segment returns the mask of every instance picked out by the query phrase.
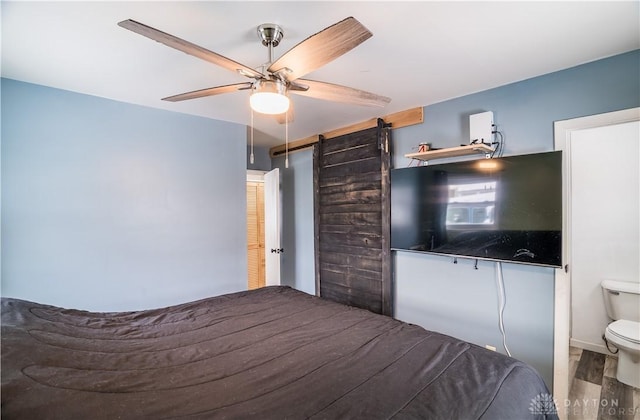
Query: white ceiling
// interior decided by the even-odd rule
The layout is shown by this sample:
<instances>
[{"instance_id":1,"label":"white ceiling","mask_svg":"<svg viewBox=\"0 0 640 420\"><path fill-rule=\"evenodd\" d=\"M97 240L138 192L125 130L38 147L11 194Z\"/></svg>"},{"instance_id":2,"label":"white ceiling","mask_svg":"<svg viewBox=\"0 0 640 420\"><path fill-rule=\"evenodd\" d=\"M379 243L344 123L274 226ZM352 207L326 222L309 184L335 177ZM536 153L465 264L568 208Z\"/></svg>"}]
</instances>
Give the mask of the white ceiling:
<instances>
[{"instance_id":1,"label":"white ceiling","mask_svg":"<svg viewBox=\"0 0 640 420\"><path fill-rule=\"evenodd\" d=\"M117 26L117 22L130 18L194 43L253 68L267 62L267 50L258 40L256 28L261 23L277 23L283 27L285 38L274 51L275 59L307 37L349 16L354 16L373 33L373 37L341 57L305 77L365 90L390 97L393 101L383 109L340 104L294 95L295 122L289 125L289 140L295 140L394 112L435 103L640 48L640 14L638 1L502 2L366 2L360 1L322 2L243 2L200 1L194 2L98 2L92 1L52 2L2 1L2 76L9 78L121 101L244 124L251 123L247 91L175 103L160 101L162 97L204 88L247 81L239 75L165 46ZM284 143L285 127L264 116L255 116L256 143L271 146Z\"/></svg>"}]
</instances>

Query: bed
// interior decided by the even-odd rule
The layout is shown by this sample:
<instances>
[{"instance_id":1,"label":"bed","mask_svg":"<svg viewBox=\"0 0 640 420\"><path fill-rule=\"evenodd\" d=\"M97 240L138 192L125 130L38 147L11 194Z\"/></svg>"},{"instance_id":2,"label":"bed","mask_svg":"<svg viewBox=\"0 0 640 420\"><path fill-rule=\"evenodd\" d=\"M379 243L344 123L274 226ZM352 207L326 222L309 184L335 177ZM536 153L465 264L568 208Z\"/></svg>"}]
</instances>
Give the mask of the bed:
<instances>
[{"instance_id":1,"label":"bed","mask_svg":"<svg viewBox=\"0 0 640 420\"><path fill-rule=\"evenodd\" d=\"M59 308L11 298L2 298L2 332L1 411L3 419L154 419L177 418L227 419L244 418L269 419L537 419L557 417L544 404L551 396L540 376L528 365L495 352L388 317L335 303L281 285L205 299L161 309L118 313L97 313Z\"/></svg>"}]
</instances>

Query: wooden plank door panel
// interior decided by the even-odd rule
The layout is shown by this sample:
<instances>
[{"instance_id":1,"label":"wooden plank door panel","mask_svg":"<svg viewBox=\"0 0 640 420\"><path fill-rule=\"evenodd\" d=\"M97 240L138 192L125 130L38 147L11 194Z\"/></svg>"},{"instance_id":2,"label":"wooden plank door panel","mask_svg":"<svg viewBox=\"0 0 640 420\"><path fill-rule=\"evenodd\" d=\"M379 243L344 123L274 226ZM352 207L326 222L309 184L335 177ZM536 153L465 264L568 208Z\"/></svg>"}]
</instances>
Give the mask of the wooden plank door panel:
<instances>
[{"instance_id":1,"label":"wooden plank door panel","mask_svg":"<svg viewBox=\"0 0 640 420\"><path fill-rule=\"evenodd\" d=\"M389 237L389 211L390 207L388 191L390 156L388 145L390 130L381 120L377 127L326 140L321 137L314 150L315 225L316 235L316 282L319 295L329 299L381 313L392 315Z\"/></svg>"}]
</instances>

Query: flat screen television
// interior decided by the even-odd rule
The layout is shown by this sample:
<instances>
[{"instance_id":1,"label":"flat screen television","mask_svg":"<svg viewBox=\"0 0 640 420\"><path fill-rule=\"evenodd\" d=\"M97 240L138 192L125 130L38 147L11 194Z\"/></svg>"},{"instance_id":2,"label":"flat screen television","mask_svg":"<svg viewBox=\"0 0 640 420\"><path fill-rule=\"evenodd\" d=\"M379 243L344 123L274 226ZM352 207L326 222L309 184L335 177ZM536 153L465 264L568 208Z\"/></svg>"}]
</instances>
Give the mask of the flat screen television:
<instances>
[{"instance_id":1,"label":"flat screen television","mask_svg":"<svg viewBox=\"0 0 640 420\"><path fill-rule=\"evenodd\" d=\"M401 250L556 267L562 267L562 152L555 151L506 157L393 169L390 174L391 184L391 249Z\"/></svg>"}]
</instances>

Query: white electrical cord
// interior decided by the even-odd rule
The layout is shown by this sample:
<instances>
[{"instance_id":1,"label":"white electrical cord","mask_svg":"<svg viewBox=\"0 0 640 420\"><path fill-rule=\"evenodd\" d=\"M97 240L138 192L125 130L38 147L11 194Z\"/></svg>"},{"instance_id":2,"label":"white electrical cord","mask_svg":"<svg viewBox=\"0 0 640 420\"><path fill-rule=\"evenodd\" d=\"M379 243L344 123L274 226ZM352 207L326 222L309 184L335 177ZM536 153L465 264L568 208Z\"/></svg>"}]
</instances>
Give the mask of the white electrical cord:
<instances>
[{"instance_id":1,"label":"white electrical cord","mask_svg":"<svg viewBox=\"0 0 640 420\"><path fill-rule=\"evenodd\" d=\"M506 304L506 297L501 262L496 262L497 275L496 276L496 285L498 290L499 304L499 328L501 332L503 339L503 346L508 356L512 356L507 346L506 341L506 335L504 327L503 316L504 311Z\"/></svg>"}]
</instances>

